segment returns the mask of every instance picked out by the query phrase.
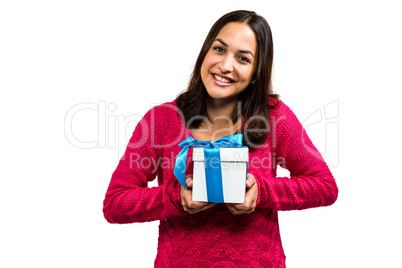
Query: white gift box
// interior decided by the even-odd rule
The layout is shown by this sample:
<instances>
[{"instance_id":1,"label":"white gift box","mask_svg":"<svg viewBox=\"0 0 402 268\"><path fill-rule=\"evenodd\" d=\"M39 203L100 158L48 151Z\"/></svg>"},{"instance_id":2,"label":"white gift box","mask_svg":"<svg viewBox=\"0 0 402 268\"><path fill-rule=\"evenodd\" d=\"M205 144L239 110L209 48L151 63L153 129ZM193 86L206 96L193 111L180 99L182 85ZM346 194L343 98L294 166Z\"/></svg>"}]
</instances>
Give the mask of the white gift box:
<instances>
[{"instance_id":1,"label":"white gift box","mask_svg":"<svg viewBox=\"0 0 402 268\"><path fill-rule=\"evenodd\" d=\"M242 147L240 148L220 148L220 156L222 179L223 197L224 203L244 203L245 199L246 183L248 160L248 147ZM192 197L193 201L197 201L208 202L207 187L204 156L204 148L193 148L193 178Z\"/></svg>"}]
</instances>

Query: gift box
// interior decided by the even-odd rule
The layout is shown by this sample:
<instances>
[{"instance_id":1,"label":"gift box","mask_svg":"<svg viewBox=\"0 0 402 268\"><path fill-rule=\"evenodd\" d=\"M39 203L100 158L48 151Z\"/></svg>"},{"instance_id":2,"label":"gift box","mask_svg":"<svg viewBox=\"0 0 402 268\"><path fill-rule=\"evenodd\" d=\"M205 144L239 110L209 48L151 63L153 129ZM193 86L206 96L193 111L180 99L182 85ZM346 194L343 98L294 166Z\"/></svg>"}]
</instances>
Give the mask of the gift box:
<instances>
[{"instance_id":1,"label":"gift box","mask_svg":"<svg viewBox=\"0 0 402 268\"><path fill-rule=\"evenodd\" d=\"M184 188L187 189L185 181L185 173L188 151L190 147L193 147L193 178L192 197L193 201L197 201L217 203L244 203L245 199L245 184L247 175L248 157L248 147L242 146L243 134L235 134L218 139L214 142L208 141L199 141L190 136L178 144L182 149L179 153L175 162L174 173L177 179Z\"/></svg>"},{"instance_id":2,"label":"gift box","mask_svg":"<svg viewBox=\"0 0 402 268\"><path fill-rule=\"evenodd\" d=\"M193 148L193 178L192 197L193 201L211 202L218 203L244 203L246 187L245 186L247 174L248 154L248 147L244 147L240 148L219 148L220 159L214 158L205 161L204 148ZM212 172L208 172L208 169L216 170L218 174Z\"/></svg>"}]
</instances>

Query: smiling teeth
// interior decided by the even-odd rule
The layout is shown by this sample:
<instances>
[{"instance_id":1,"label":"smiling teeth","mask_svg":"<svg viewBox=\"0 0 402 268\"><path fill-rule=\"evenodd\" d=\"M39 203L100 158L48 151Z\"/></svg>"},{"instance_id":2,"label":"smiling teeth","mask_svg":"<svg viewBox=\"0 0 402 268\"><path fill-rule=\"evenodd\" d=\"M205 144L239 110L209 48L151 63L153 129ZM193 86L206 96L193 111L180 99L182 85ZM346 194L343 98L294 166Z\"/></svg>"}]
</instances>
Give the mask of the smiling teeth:
<instances>
[{"instance_id":1,"label":"smiling teeth","mask_svg":"<svg viewBox=\"0 0 402 268\"><path fill-rule=\"evenodd\" d=\"M225 83L229 83L232 81L230 80L217 75L214 75L215 79L217 79L217 80Z\"/></svg>"}]
</instances>

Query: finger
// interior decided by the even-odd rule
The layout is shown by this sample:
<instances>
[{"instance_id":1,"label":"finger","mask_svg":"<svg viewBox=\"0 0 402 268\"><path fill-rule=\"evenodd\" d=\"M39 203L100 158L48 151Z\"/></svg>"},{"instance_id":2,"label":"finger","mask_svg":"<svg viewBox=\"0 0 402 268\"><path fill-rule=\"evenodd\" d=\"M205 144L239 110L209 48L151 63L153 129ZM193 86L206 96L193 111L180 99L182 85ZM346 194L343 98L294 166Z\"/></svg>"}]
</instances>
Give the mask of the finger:
<instances>
[{"instance_id":1,"label":"finger","mask_svg":"<svg viewBox=\"0 0 402 268\"><path fill-rule=\"evenodd\" d=\"M193 177L192 176L188 176L187 178L186 176L186 186L188 187L192 187L193 185Z\"/></svg>"},{"instance_id":2,"label":"finger","mask_svg":"<svg viewBox=\"0 0 402 268\"><path fill-rule=\"evenodd\" d=\"M232 204L234 208L238 211L247 211L251 209L252 209L253 197L253 190L249 190L251 191L247 191L245 195L245 199L244 203Z\"/></svg>"},{"instance_id":3,"label":"finger","mask_svg":"<svg viewBox=\"0 0 402 268\"><path fill-rule=\"evenodd\" d=\"M253 212L254 210L254 208L239 208L233 207L232 212L232 214L236 215L245 214L249 214Z\"/></svg>"},{"instance_id":4,"label":"finger","mask_svg":"<svg viewBox=\"0 0 402 268\"><path fill-rule=\"evenodd\" d=\"M233 208L237 211L239 212L248 210L249 208L249 206L245 203L241 204L233 204Z\"/></svg>"},{"instance_id":5,"label":"finger","mask_svg":"<svg viewBox=\"0 0 402 268\"><path fill-rule=\"evenodd\" d=\"M248 174L247 177L246 184L247 188L251 188L255 183L256 185L256 180L254 176L252 174Z\"/></svg>"},{"instance_id":6,"label":"finger","mask_svg":"<svg viewBox=\"0 0 402 268\"><path fill-rule=\"evenodd\" d=\"M228 208L233 215L235 215L239 214L237 210L236 209L233 204L226 204Z\"/></svg>"},{"instance_id":7,"label":"finger","mask_svg":"<svg viewBox=\"0 0 402 268\"><path fill-rule=\"evenodd\" d=\"M207 210L211 208L217 204L215 203L206 203L208 204L204 206L199 210L202 211Z\"/></svg>"},{"instance_id":8,"label":"finger","mask_svg":"<svg viewBox=\"0 0 402 268\"><path fill-rule=\"evenodd\" d=\"M249 190L251 191L246 192L244 207L245 205L245 209L253 209L255 207L256 199L256 194L254 190L254 189Z\"/></svg>"},{"instance_id":9,"label":"finger","mask_svg":"<svg viewBox=\"0 0 402 268\"><path fill-rule=\"evenodd\" d=\"M232 214L236 215L247 214L252 212L251 209L244 204L230 204L230 206L229 208L232 213Z\"/></svg>"},{"instance_id":10,"label":"finger","mask_svg":"<svg viewBox=\"0 0 402 268\"><path fill-rule=\"evenodd\" d=\"M189 205L191 208L195 209L199 209L204 207L208 205L210 203L206 202L192 201L191 201Z\"/></svg>"},{"instance_id":11,"label":"finger","mask_svg":"<svg viewBox=\"0 0 402 268\"><path fill-rule=\"evenodd\" d=\"M253 198L249 196L248 196L245 203L244 202L244 207L241 208L246 212L244 213L250 213L254 211L255 209L256 201L257 200Z\"/></svg>"},{"instance_id":12,"label":"finger","mask_svg":"<svg viewBox=\"0 0 402 268\"><path fill-rule=\"evenodd\" d=\"M214 206L216 204L214 203L207 203L201 207L187 207L187 211L191 214L194 214L199 212L202 211L206 210Z\"/></svg>"}]
</instances>

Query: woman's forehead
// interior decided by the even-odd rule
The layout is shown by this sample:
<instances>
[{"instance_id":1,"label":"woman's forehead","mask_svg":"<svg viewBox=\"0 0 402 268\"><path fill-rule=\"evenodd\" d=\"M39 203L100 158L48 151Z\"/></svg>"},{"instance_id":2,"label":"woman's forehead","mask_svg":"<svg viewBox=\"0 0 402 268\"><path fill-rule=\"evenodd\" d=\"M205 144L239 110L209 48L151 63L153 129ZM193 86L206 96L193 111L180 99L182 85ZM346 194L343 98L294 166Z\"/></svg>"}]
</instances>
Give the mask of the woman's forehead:
<instances>
[{"instance_id":1,"label":"woman's forehead","mask_svg":"<svg viewBox=\"0 0 402 268\"><path fill-rule=\"evenodd\" d=\"M225 25L218 33L214 41L218 39L222 40L225 43L230 47L235 47L242 50L245 49L252 51L255 55L257 48L257 43L255 34L248 24L244 23L236 22L230 22Z\"/></svg>"}]
</instances>

